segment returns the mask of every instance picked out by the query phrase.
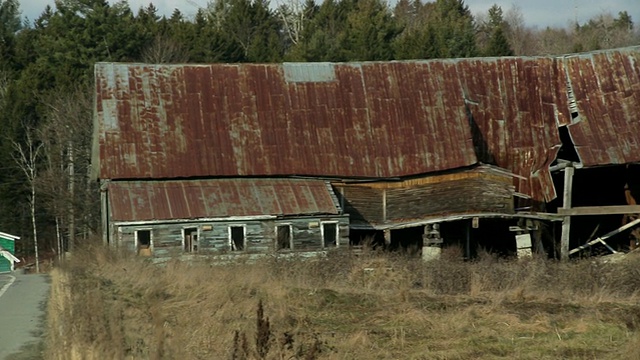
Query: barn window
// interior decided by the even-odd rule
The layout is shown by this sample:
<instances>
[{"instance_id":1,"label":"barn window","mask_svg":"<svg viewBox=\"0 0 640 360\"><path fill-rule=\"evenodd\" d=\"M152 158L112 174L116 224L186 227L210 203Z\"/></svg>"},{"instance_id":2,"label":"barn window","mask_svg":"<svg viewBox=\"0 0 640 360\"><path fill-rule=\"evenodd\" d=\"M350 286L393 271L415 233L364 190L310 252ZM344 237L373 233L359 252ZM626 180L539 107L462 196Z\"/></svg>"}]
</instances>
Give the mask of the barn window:
<instances>
[{"instance_id":1,"label":"barn window","mask_svg":"<svg viewBox=\"0 0 640 360\"><path fill-rule=\"evenodd\" d=\"M323 248L337 247L338 243L338 222L323 222L321 227L323 246Z\"/></svg>"},{"instance_id":2,"label":"barn window","mask_svg":"<svg viewBox=\"0 0 640 360\"><path fill-rule=\"evenodd\" d=\"M293 245L292 240L293 240L292 233L292 228L290 224L286 224L276 226L276 246L277 250L293 249Z\"/></svg>"},{"instance_id":3,"label":"barn window","mask_svg":"<svg viewBox=\"0 0 640 360\"><path fill-rule=\"evenodd\" d=\"M151 256L151 247L152 243L151 236L151 230L137 230L135 232L136 250L139 255L147 256Z\"/></svg>"},{"instance_id":4,"label":"barn window","mask_svg":"<svg viewBox=\"0 0 640 360\"><path fill-rule=\"evenodd\" d=\"M232 251L240 251L244 250L245 246L246 228L243 226L230 226L229 229L229 234L230 246Z\"/></svg>"},{"instance_id":5,"label":"barn window","mask_svg":"<svg viewBox=\"0 0 640 360\"><path fill-rule=\"evenodd\" d=\"M183 250L186 252L196 252L198 249L198 239L199 241L198 232L198 228L184 228L183 231Z\"/></svg>"}]
</instances>

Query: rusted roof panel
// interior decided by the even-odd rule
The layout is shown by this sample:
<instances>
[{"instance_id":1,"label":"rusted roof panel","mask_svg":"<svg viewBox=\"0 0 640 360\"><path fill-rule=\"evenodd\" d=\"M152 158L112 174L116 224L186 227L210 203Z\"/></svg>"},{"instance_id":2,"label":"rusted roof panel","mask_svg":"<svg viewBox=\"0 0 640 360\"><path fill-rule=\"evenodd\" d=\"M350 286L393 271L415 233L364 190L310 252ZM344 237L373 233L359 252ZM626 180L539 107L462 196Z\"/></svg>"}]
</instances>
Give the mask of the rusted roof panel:
<instances>
[{"instance_id":1,"label":"rusted roof panel","mask_svg":"<svg viewBox=\"0 0 640 360\"><path fill-rule=\"evenodd\" d=\"M325 181L296 179L217 179L211 180L123 181L113 181L108 184L110 213L112 221L139 221L212 218L238 216L335 214L339 213L332 191Z\"/></svg>"},{"instance_id":2,"label":"rusted roof panel","mask_svg":"<svg viewBox=\"0 0 640 360\"><path fill-rule=\"evenodd\" d=\"M503 58L331 64L231 65L178 65L96 64L96 151L94 157L100 179L149 179L190 177L307 175L348 178L355 177L398 177L459 168L481 161L495 164L526 178L516 180L517 190L539 200L552 200L556 195L549 172L549 164L554 161L561 145L557 127L567 125L583 164L589 166L640 161L640 122L637 114L640 107L640 46L565 57ZM569 109L578 109L579 121L573 120ZM466 108L473 117L468 123Z\"/></svg>"},{"instance_id":3,"label":"rusted roof panel","mask_svg":"<svg viewBox=\"0 0 640 360\"><path fill-rule=\"evenodd\" d=\"M172 178L216 176L313 175L347 177L396 177L458 168L477 163L468 127L462 94L449 76L455 69L454 63L432 62L409 62L403 63L322 64L312 65L258 65L252 64L180 65L96 64L96 131L99 148L99 177L106 179Z\"/></svg>"},{"instance_id":4,"label":"rusted roof panel","mask_svg":"<svg viewBox=\"0 0 640 360\"><path fill-rule=\"evenodd\" d=\"M566 72L570 88L574 94L579 117L572 124L569 120L562 125L567 125L578 154L583 165L590 166L631 163L640 161L640 47L627 48L570 56L563 59L563 68Z\"/></svg>"},{"instance_id":5,"label":"rusted roof panel","mask_svg":"<svg viewBox=\"0 0 640 360\"><path fill-rule=\"evenodd\" d=\"M488 163L493 163L525 178L515 180L519 192L527 194L538 200L550 200L556 197L555 190L548 166L553 162L561 146L561 142L557 128L557 120L570 116L566 104L566 96L558 92L559 84L565 87L562 78L557 76L556 60L552 58L522 58L508 57L504 58L471 59L458 62L458 71L461 85L465 92L472 119L470 120L479 159Z\"/></svg>"}]
</instances>

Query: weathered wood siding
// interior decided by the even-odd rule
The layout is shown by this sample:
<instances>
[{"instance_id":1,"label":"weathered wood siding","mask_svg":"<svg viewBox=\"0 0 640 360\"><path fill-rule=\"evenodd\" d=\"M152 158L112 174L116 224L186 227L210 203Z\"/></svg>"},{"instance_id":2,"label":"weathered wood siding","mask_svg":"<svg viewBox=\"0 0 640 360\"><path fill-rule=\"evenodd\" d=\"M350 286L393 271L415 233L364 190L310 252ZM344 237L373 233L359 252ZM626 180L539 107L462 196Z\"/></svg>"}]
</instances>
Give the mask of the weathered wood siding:
<instances>
[{"instance_id":1,"label":"weathered wood siding","mask_svg":"<svg viewBox=\"0 0 640 360\"><path fill-rule=\"evenodd\" d=\"M513 202L513 190L511 185L484 178L471 178L399 189L386 189L386 221L417 219L437 215L463 213L501 213L510 214L514 213Z\"/></svg>"},{"instance_id":2,"label":"weathered wood siding","mask_svg":"<svg viewBox=\"0 0 640 360\"><path fill-rule=\"evenodd\" d=\"M379 223L384 221L383 214L384 205L383 204L383 190L378 188L374 188L364 185L345 185L347 186L336 185L333 187L337 190L336 194L345 212L350 215L350 220L352 224L365 223Z\"/></svg>"},{"instance_id":3,"label":"weathered wood siding","mask_svg":"<svg viewBox=\"0 0 640 360\"><path fill-rule=\"evenodd\" d=\"M510 214L514 213L513 199L515 190L512 176L498 171L485 168L481 168L442 175L436 175L396 182L387 181L362 184L352 184L334 183L345 212L351 215L351 224L355 225L364 223L374 225L391 223L395 221L421 219L449 214L472 213L501 213Z\"/></svg>"},{"instance_id":4,"label":"weathered wood siding","mask_svg":"<svg viewBox=\"0 0 640 360\"><path fill-rule=\"evenodd\" d=\"M337 223L339 230L339 246L349 246L349 219L347 215L342 216L312 217L265 220L201 222L193 222L115 226L117 230L118 245L134 252L136 251L135 232L141 230L151 230L152 254L156 257L169 257L184 254L183 245L183 229L198 228L198 254L210 254L233 253L230 246L229 233L229 228L233 226L240 226L245 227L245 249L237 253L272 253L276 251L276 240L275 230L277 225L291 225L293 240L293 250L278 250L282 252L315 251L323 250L322 243L321 224L325 222Z\"/></svg>"}]
</instances>

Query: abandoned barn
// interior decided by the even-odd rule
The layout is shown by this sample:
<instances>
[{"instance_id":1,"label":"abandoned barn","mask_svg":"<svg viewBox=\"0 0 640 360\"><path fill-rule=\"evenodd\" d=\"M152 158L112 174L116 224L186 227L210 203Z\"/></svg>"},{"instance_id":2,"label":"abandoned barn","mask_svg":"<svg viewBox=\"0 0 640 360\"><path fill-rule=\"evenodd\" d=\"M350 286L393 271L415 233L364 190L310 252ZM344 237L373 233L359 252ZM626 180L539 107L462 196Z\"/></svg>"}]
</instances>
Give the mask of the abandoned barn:
<instances>
[{"instance_id":1,"label":"abandoned barn","mask_svg":"<svg viewBox=\"0 0 640 360\"><path fill-rule=\"evenodd\" d=\"M572 249L594 240L614 250L632 247L627 239L611 247L603 237L627 222L627 231L637 224L633 214L640 212L635 202L640 186L637 167L640 160L640 46L560 57L518 57L386 62L175 65L97 63L93 164L96 178L101 180L104 241L158 257L174 253L273 252L317 251L367 243L436 255L441 243L461 245L470 257L479 246L506 252L543 251L553 256L568 256Z\"/></svg>"}]
</instances>

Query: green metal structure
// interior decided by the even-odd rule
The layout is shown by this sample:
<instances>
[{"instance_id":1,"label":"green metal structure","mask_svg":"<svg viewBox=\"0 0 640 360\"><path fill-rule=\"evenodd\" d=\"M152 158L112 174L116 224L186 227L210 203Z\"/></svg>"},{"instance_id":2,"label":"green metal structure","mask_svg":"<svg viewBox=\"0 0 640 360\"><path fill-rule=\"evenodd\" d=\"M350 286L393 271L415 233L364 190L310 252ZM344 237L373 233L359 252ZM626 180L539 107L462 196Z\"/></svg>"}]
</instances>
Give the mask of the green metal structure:
<instances>
[{"instance_id":1,"label":"green metal structure","mask_svg":"<svg viewBox=\"0 0 640 360\"><path fill-rule=\"evenodd\" d=\"M14 267L14 263L19 261L15 256L15 241L19 239L19 237L12 235L6 233L0 232L0 273L13 271Z\"/></svg>"}]
</instances>

